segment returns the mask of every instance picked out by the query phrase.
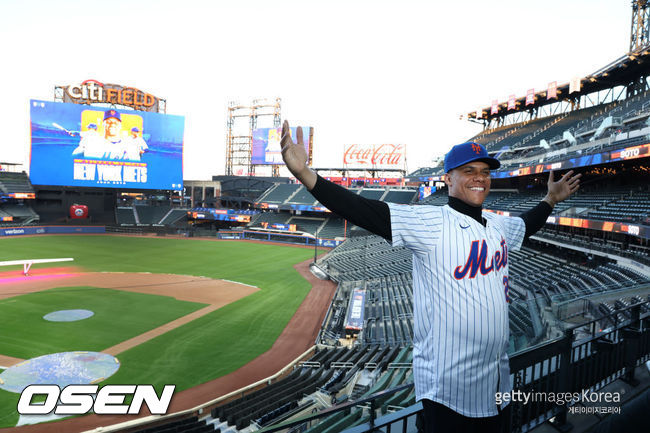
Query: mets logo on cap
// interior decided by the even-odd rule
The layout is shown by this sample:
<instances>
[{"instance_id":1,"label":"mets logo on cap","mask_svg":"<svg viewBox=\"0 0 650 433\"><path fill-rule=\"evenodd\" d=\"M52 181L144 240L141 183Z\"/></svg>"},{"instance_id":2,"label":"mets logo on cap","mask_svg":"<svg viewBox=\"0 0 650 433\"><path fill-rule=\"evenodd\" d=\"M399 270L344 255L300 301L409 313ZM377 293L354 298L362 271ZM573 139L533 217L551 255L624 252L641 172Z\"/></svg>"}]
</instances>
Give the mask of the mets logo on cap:
<instances>
[{"instance_id":1,"label":"mets logo on cap","mask_svg":"<svg viewBox=\"0 0 650 433\"><path fill-rule=\"evenodd\" d=\"M115 110L111 109L110 109L104 112L103 120L104 119L105 120L109 118L114 118L120 121L121 121L121 114Z\"/></svg>"},{"instance_id":2,"label":"mets logo on cap","mask_svg":"<svg viewBox=\"0 0 650 433\"><path fill-rule=\"evenodd\" d=\"M496 158L489 156L488 152L485 147L478 143L474 142L467 142L453 146L451 150L445 155L444 166L445 172L447 172L468 163L479 160L487 163L490 169L496 169L500 167L500 163Z\"/></svg>"}]
</instances>

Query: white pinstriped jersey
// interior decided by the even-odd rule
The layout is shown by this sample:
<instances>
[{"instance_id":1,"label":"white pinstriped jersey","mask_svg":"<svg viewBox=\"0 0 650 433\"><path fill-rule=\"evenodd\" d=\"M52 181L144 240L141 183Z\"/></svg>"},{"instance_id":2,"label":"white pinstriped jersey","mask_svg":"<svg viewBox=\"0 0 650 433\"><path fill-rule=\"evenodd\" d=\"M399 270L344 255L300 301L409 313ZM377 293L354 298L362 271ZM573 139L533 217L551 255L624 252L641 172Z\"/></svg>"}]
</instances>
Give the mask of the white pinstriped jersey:
<instances>
[{"instance_id":1,"label":"white pinstriped jersey","mask_svg":"<svg viewBox=\"0 0 650 433\"><path fill-rule=\"evenodd\" d=\"M525 224L521 218L503 216L483 211L483 216L487 221L486 226L448 206L408 206L389 203L393 246L404 246L413 251L413 272L414 350L413 357L414 377L417 400L428 399L442 404L463 415L470 417L485 417L497 415L495 392L510 392L509 362L506 352L509 342L509 328L507 296L508 282L508 251L519 250L525 234Z\"/></svg>"}]
</instances>

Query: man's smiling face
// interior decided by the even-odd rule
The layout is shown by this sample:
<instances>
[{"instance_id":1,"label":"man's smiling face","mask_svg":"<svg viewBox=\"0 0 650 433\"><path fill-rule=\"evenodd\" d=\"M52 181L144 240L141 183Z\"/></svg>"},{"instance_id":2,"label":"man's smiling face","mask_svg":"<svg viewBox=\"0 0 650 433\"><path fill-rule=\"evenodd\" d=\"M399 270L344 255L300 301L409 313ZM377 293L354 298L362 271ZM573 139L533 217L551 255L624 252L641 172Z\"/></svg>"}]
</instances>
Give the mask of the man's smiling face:
<instances>
[{"instance_id":1,"label":"man's smiling face","mask_svg":"<svg viewBox=\"0 0 650 433\"><path fill-rule=\"evenodd\" d=\"M481 206L489 193L491 181L489 165L482 161L473 161L449 171L445 177L445 182L449 188L449 196L457 198L470 205L476 207Z\"/></svg>"}]
</instances>

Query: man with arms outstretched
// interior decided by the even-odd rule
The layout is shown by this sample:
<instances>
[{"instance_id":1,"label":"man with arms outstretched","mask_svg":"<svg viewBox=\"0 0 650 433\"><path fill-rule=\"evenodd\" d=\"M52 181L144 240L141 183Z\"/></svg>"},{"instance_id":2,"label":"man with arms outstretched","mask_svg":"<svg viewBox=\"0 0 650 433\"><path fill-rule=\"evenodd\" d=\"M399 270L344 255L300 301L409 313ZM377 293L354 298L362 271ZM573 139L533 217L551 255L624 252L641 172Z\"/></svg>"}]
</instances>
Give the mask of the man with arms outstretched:
<instances>
[{"instance_id":1,"label":"man with arms outstretched","mask_svg":"<svg viewBox=\"0 0 650 433\"><path fill-rule=\"evenodd\" d=\"M405 246L413 252L413 292L414 330L413 371L417 400L423 403L425 432L499 432L504 422L503 407L498 407L494 399L497 392L506 393L511 391L507 350L509 341L508 298L508 251L520 249L523 239L540 230L555 205L579 189L580 174L573 176L571 170L555 183L552 171L549 176L547 195L537 206L517 217L506 217L482 211L482 205L490 190L490 170L500 167L498 159L490 157L482 145L470 142L454 146L445 157L445 182L448 187L449 202L446 206L402 205L366 199L320 177L308 167L301 128L297 128L296 144L291 138L288 124L285 120L282 130L282 156L287 167L324 206L349 221L384 238L395 246Z\"/></svg>"}]
</instances>

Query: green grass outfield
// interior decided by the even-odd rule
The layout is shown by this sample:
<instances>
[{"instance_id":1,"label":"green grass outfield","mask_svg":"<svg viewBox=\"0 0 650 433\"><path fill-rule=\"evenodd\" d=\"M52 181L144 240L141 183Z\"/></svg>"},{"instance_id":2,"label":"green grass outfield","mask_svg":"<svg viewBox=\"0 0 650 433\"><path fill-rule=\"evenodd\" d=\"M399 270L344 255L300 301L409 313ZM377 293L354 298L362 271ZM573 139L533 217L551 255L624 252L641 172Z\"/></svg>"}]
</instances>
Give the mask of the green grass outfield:
<instances>
[{"instance_id":1,"label":"green grass outfield","mask_svg":"<svg viewBox=\"0 0 650 433\"><path fill-rule=\"evenodd\" d=\"M0 337L0 354L27 359L51 353L71 351L100 351L186 315L207 305L193 302L180 301L168 296L161 296L94 287L62 287L0 300L0 312L3 333ZM69 322L55 322L44 320L43 316L54 311L74 309L80 308L93 311L94 315L87 319Z\"/></svg>"},{"instance_id":2,"label":"green grass outfield","mask_svg":"<svg viewBox=\"0 0 650 433\"><path fill-rule=\"evenodd\" d=\"M309 285L292 266L313 256L313 250L288 246L231 241L219 242L196 240L107 236L47 236L49 237L9 238L0 239L0 261L33 258L74 257L74 265L90 271L173 273L231 280L260 287L259 291L120 354L121 369L104 383L150 383L155 385L176 384L178 392L232 372L269 349L291 318L310 289ZM18 395L0 390L0 427L14 426L18 417L15 411ZM6 342L4 331L0 336L0 348ZM27 351L30 342L23 342Z\"/></svg>"}]
</instances>

